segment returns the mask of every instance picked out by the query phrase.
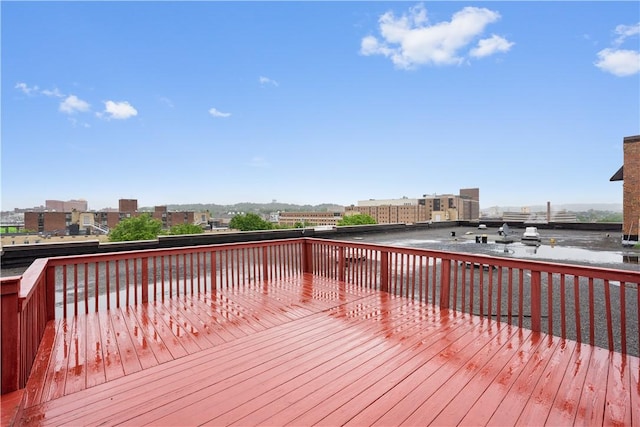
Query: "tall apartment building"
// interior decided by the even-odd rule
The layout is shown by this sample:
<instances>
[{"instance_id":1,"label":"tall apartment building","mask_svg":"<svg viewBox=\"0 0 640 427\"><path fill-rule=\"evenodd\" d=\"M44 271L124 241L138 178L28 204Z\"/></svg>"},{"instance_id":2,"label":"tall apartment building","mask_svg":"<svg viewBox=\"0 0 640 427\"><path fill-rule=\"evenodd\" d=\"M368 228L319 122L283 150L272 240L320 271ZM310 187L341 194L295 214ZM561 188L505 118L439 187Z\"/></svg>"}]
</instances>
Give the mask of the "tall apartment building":
<instances>
[{"instance_id":1,"label":"tall apartment building","mask_svg":"<svg viewBox=\"0 0 640 427\"><path fill-rule=\"evenodd\" d=\"M623 166L611 177L610 181L623 181L623 231L624 239L633 242L639 242L640 216L640 135L624 137L623 142Z\"/></svg>"},{"instance_id":2,"label":"tall apartment building","mask_svg":"<svg viewBox=\"0 0 640 427\"><path fill-rule=\"evenodd\" d=\"M345 208L345 214L361 213L373 217L379 224L390 223L409 223L433 221L477 220L480 214L479 203L479 188L460 190L461 195L429 195L425 194L422 198L374 199L359 201L357 206L350 206Z\"/></svg>"}]
</instances>

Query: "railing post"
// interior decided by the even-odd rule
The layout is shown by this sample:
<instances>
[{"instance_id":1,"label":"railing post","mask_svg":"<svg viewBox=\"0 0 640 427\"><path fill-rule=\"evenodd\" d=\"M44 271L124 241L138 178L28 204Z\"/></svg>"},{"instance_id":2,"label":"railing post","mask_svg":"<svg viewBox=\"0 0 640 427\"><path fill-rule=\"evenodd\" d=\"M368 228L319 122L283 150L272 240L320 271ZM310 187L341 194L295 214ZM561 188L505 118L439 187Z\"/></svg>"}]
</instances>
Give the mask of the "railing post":
<instances>
[{"instance_id":1,"label":"railing post","mask_svg":"<svg viewBox=\"0 0 640 427\"><path fill-rule=\"evenodd\" d=\"M148 294L149 282L148 259L147 256L141 259L141 266L142 270L141 274L142 286L142 303L148 303L149 298Z\"/></svg>"},{"instance_id":2,"label":"railing post","mask_svg":"<svg viewBox=\"0 0 640 427\"><path fill-rule=\"evenodd\" d=\"M381 257L381 261L380 272L381 275L380 290L384 292L389 292L389 251L381 251L380 253Z\"/></svg>"},{"instance_id":3,"label":"railing post","mask_svg":"<svg viewBox=\"0 0 640 427\"><path fill-rule=\"evenodd\" d=\"M312 273L312 245L310 241L305 238L302 243L302 267L303 273Z\"/></svg>"},{"instance_id":4,"label":"railing post","mask_svg":"<svg viewBox=\"0 0 640 427\"><path fill-rule=\"evenodd\" d=\"M3 394L17 390L19 388L20 368L20 324L19 301L20 277L16 277L3 280L0 283L0 305L1 315L0 338L2 343L0 356L1 362L1 388L0 393Z\"/></svg>"},{"instance_id":5,"label":"railing post","mask_svg":"<svg viewBox=\"0 0 640 427\"><path fill-rule=\"evenodd\" d=\"M448 309L450 306L450 293L451 283L450 279L451 265L451 259L442 259L441 262L440 299L440 309Z\"/></svg>"},{"instance_id":6,"label":"railing post","mask_svg":"<svg viewBox=\"0 0 640 427\"><path fill-rule=\"evenodd\" d=\"M46 305L47 321L55 319L55 267L48 266L46 270L46 274L45 278L46 282Z\"/></svg>"},{"instance_id":7,"label":"railing post","mask_svg":"<svg viewBox=\"0 0 640 427\"><path fill-rule=\"evenodd\" d=\"M537 332L541 331L541 303L542 299L541 290L541 272L533 270L531 272L531 330Z\"/></svg>"}]
</instances>

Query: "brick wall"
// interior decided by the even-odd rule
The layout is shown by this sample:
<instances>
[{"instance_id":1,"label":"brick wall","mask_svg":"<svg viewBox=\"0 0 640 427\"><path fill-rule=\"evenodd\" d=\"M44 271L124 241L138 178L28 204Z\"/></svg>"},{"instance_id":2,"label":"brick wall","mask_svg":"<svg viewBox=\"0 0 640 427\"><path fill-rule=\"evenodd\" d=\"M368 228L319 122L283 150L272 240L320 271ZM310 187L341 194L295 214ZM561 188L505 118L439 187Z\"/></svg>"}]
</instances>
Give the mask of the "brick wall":
<instances>
[{"instance_id":1,"label":"brick wall","mask_svg":"<svg viewBox=\"0 0 640 427\"><path fill-rule=\"evenodd\" d=\"M640 221L640 135L625 137L623 143L624 158L623 199L624 235L628 234L631 229L630 240L638 240Z\"/></svg>"}]
</instances>

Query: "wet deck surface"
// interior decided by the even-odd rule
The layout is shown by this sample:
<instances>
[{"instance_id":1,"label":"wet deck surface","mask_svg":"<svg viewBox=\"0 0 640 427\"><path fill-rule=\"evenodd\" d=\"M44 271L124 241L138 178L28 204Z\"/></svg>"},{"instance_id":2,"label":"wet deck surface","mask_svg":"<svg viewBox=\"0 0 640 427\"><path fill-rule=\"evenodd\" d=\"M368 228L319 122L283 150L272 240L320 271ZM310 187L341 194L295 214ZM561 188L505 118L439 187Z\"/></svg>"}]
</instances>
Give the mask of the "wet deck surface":
<instances>
[{"instance_id":1,"label":"wet deck surface","mask_svg":"<svg viewBox=\"0 0 640 427\"><path fill-rule=\"evenodd\" d=\"M214 295L182 298L49 324L38 360L24 394L25 407L19 424L66 425L233 425L418 425L609 424L640 425L640 359L457 312L445 311L400 297L307 275L252 287L232 288Z\"/></svg>"}]
</instances>

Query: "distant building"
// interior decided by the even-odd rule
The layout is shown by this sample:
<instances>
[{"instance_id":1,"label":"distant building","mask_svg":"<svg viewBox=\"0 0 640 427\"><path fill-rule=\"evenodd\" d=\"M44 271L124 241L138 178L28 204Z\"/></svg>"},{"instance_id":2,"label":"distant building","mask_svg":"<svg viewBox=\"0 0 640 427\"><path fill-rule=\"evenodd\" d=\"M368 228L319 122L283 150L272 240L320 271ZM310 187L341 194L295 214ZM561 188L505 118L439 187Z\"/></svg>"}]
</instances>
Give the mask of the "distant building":
<instances>
[{"instance_id":1,"label":"distant building","mask_svg":"<svg viewBox=\"0 0 640 427\"><path fill-rule=\"evenodd\" d=\"M502 221L509 223L525 222L530 223L545 223L556 222L560 223L577 222L577 216L573 213L567 212L566 210L556 211L552 211L550 202L547 202L547 212L532 212L529 207L522 207L520 212L504 212L502 215Z\"/></svg>"},{"instance_id":2,"label":"distant building","mask_svg":"<svg viewBox=\"0 0 640 427\"><path fill-rule=\"evenodd\" d=\"M168 229L175 225L184 224L190 224L199 225L205 227L209 227L210 216L208 212L180 211L169 211L166 206L155 206L153 214L152 213L153 218L158 219L162 222L164 229Z\"/></svg>"},{"instance_id":3,"label":"distant building","mask_svg":"<svg viewBox=\"0 0 640 427\"><path fill-rule=\"evenodd\" d=\"M119 207L118 211L121 213L125 213L132 214L137 213L138 210L137 199L119 199Z\"/></svg>"},{"instance_id":4,"label":"distant building","mask_svg":"<svg viewBox=\"0 0 640 427\"><path fill-rule=\"evenodd\" d=\"M358 201L358 206L350 206L345 208L345 214L353 214L358 213L372 216L378 224L393 223L410 223L434 221L478 220L480 215L479 202L479 188L460 190L460 195L447 194L443 195L425 195L421 198L411 198L405 197L398 199L373 199Z\"/></svg>"},{"instance_id":5,"label":"distant building","mask_svg":"<svg viewBox=\"0 0 640 427\"><path fill-rule=\"evenodd\" d=\"M134 199L119 199L119 212L111 210L93 212L76 210L62 212L54 211L44 211L24 212L24 219L25 229L41 233L60 234L106 234L122 220L128 218L137 216L141 214L138 210L138 201ZM208 227L210 219L209 212L196 213L191 211L179 212L168 211L166 206L157 206L151 216L162 221L163 228L167 229L177 224L189 223Z\"/></svg>"},{"instance_id":6,"label":"distant building","mask_svg":"<svg viewBox=\"0 0 640 427\"><path fill-rule=\"evenodd\" d=\"M639 242L640 216L640 135L624 137L623 142L623 165L610 179L610 181L623 181L623 233L624 239L633 242Z\"/></svg>"},{"instance_id":7,"label":"distant building","mask_svg":"<svg viewBox=\"0 0 640 427\"><path fill-rule=\"evenodd\" d=\"M52 212L70 212L75 210L84 212L88 210L88 204L86 200L81 199L77 200L62 201L58 200L45 200L45 210Z\"/></svg>"},{"instance_id":8,"label":"distant building","mask_svg":"<svg viewBox=\"0 0 640 427\"><path fill-rule=\"evenodd\" d=\"M277 223L281 225L293 227L297 224L304 224L308 226L321 226L325 225L332 226L336 226L339 221L342 220L342 212L279 212L277 216Z\"/></svg>"},{"instance_id":9,"label":"distant building","mask_svg":"<svg viewBox=\"0 0 640 427\"><path fill-rule=\"evenodd\" d=\"M24 212L24 224L25 230L39 232L44 232L61 235L67 234L68 228L72 223L72 216L71 212Z\"/></svg>"}]
</instances>

